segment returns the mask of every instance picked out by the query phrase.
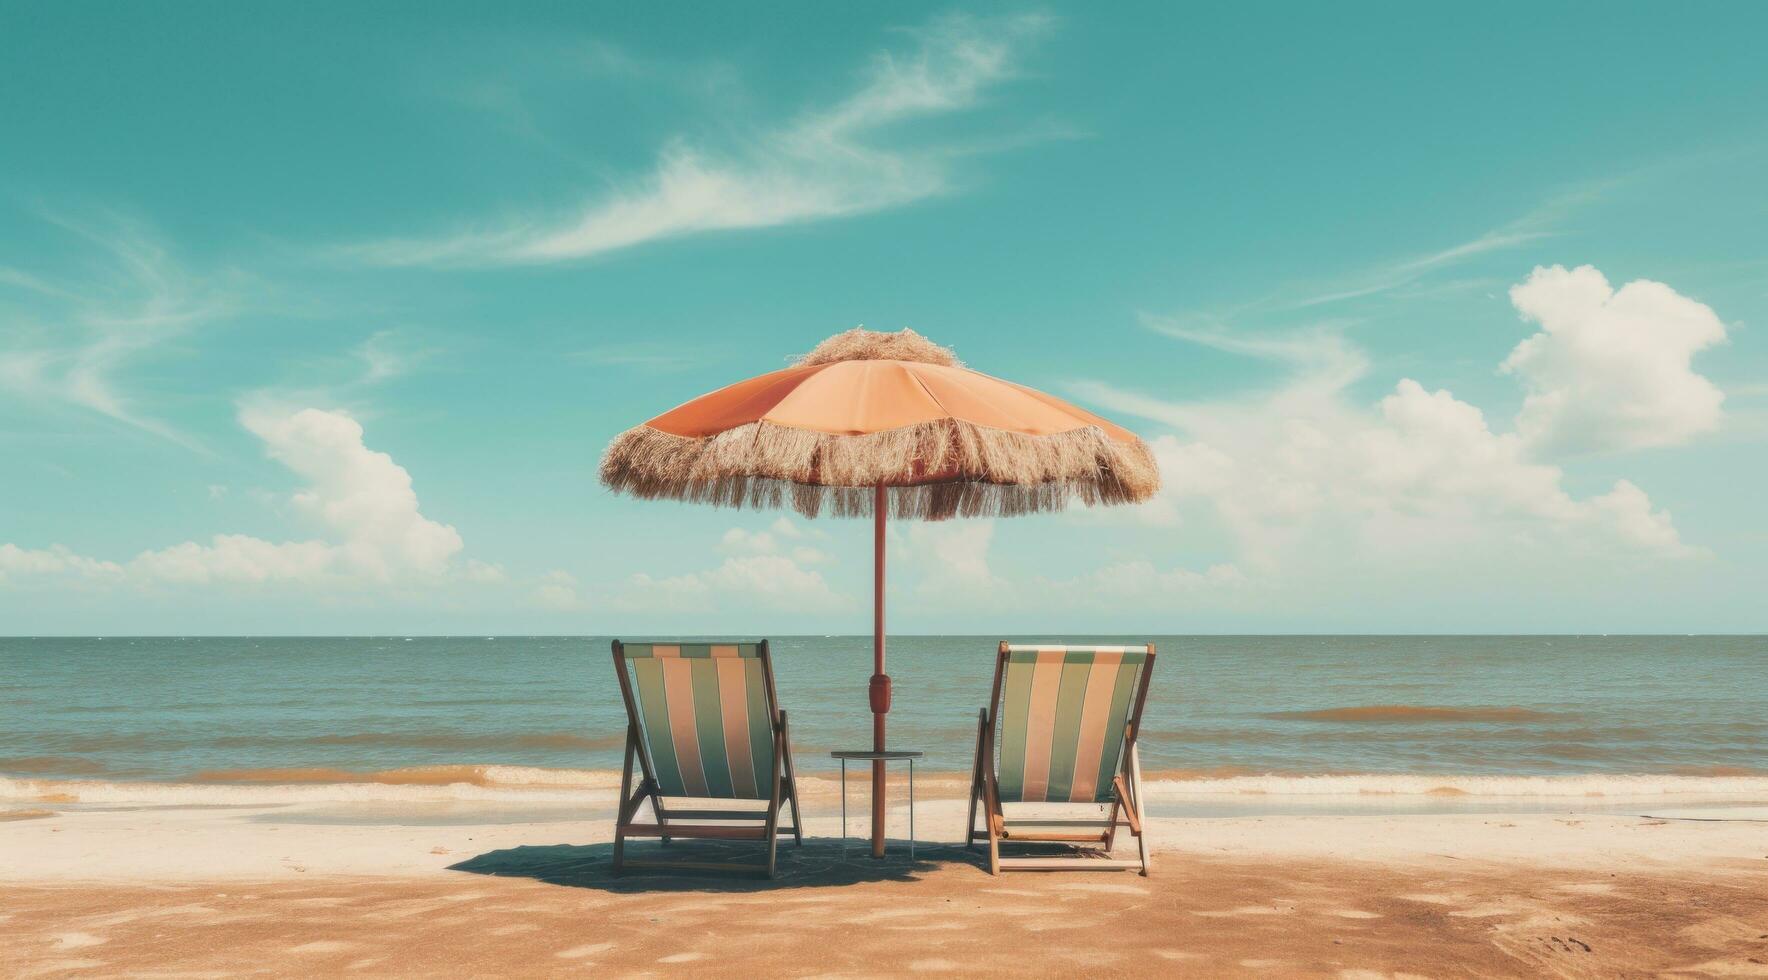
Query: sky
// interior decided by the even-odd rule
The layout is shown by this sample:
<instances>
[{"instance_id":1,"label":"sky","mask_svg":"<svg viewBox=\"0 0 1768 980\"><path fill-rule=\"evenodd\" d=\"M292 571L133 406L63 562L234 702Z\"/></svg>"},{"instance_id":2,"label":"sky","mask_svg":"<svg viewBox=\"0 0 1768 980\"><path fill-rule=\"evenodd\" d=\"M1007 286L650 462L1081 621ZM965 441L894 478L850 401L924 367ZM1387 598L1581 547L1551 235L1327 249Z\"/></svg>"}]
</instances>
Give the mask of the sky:
<instances>
[{"instance_id":1,"label":"sky","mask_svg":"<svg viewBox=\"0 0 1768 980\"><path fill-rule=\"evenodd\" d=\"M615 498L596 482L597 460L611 437L693 396L774 369L839 330L915 328L982 370L1066 397L1140 432L1162 463L1163 491L1144 506L890 528L890 628L911 633L1761 632L1768 629L1768 527L1760 489L1768 483L1768 74L1760 55L1768 8L1758 4L992 5L221 4L56 5L0 3L0 634L790 634L870 631L870 523Z\"/></svg>"}]
</instances>

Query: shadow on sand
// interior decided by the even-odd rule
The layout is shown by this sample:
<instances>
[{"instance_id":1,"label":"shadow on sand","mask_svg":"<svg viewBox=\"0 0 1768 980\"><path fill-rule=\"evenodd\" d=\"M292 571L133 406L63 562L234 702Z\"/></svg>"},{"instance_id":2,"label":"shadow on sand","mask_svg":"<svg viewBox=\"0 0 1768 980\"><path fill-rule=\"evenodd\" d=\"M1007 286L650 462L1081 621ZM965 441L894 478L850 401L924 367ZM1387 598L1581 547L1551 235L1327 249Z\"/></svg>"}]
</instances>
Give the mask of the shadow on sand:
<instances>
[{"instance_id":1,"label":"shadow on sand","mask_svg":"<svg viewBox=\"0 0 1768 980\"><path fill-rule=\"evenodd\" d=\"M849 841L844 855L840 839L808 838L801 847L782 839L777 852L776 878L685 869L629 868L618 878L612 874L612 843L527 845L487 852L450 866L448 870L491 876L528 878L557 885L621 893L676 891L752 892L784 887L843 886L876 881L913 881L922 874L954 864L981 869L981 856L954 845L918 843L914 861L909 859L906 841L890 841L885 859L871 859L865 841ZM742 862L755 860L759 849L755 843L679 839L668 844L628 841L626 854L629 860Z\"/></svg>"}]
</instances>

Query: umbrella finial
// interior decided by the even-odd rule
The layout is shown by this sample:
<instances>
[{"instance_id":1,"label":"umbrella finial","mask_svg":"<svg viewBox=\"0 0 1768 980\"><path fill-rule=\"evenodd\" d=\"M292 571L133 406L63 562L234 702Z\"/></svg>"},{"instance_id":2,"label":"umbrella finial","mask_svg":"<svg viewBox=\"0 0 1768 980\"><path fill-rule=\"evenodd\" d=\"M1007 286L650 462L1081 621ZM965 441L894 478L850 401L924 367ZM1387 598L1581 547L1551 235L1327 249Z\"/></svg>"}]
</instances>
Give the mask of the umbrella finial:
<instances>
[{"instance_id":1,"label":"umbrella finial","mask_svg":"<svg viewBox=\"0 0 1768 980\"><path fill-rule=\"evenodd\" d=\"M866 330L863 325L826 339L796 361L795 366L803 367L846 361L873 360L893 360L926 363L950 367L961 367L961 363L950 349L939 345L908 328L893 332Z\"/></svg>"}]
</instances>

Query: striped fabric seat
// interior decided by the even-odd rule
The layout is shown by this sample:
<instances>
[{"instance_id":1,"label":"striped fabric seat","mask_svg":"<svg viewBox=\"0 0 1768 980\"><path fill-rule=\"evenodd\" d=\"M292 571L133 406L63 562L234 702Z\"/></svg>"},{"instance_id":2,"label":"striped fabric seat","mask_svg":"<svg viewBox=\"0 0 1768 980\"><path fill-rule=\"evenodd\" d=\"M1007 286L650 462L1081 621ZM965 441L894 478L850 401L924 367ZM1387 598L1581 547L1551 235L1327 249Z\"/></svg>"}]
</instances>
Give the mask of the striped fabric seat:
<instances>
[{"instance_id":1,"label":"striped fabric seat","mask_svg":"<svg viewBox=\"0 0 1768 980\"><path fill-rule=\"evenodd\" d=\"M1006 647L1000 691L997 782L1000 802L1111 802L1125 740L1126 728L1149 656L1148 647L1010 646Z\"/></svg>"},{"instance_id":2,"label":"striped fabric seat","mask_svg":"<svg viewBox=\"0 0 1768 980\"><path fill-rule=\"evenodd\" d=\"M658 793L663 796L768 800L772 791L773 732L766 666L756 643L732 644L626 644L621 647L624 668L629 672L639 723Z\"/></svg>"}]
</instances>

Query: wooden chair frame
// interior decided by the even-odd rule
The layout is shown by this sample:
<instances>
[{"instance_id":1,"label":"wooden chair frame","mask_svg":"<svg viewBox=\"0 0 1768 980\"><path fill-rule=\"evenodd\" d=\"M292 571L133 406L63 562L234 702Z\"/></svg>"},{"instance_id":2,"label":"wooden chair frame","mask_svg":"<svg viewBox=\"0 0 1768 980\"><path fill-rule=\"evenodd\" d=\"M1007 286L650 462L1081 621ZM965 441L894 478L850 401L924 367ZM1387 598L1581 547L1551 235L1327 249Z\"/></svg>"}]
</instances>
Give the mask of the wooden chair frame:
<instances>
[{"instance_id":1,"label":"wooden chair frame","mask_svg":"<svg viewBox=\"0 0 1768 980\"><path fill-rule=\"evenodd\" d=\"M758 644L772 726L771 794L765 809L680 808L666 802L659 790L648 748L640 734L639 714L620 640L612 642L613 659L629 720L613 850L613 873L618 877L627 867L665 869L760 872L770 879L774 877L782 804L789 804L794 843L802 847L803 835L786 711L779 709L767 639ZM627 860L623 851L628 838L658 838L666 846L674 838L764 841L767 859L759 863ZM648 799L654 814L654 822L637 822L638 810ZM633 787L635 757L640 767L638 786Z\"/></svg>"},{"instance_id":2,"label":"wooden chair frame","mask_svg":"<svg viewBox=\"0 0 1768 980\"><path fill-rule=\"evenodd\" d=\"M1147 643L1147 656L1124 732L1124 746L1113 781L1114 793L1106 817L1065 820L1022 818L1009 822L1000 801L994 743L1010 646L1005 640L999 644L991 701L980 710L965 845L973 850L979 842L987 841L988 871L997 875L1004 870L1138 870L1142 876L1150 875L1151 863L1146 839L1138 739L1150 676L1155 660L1155 646ZM1000 852L1002 843L1055 843L1075 846L1097 845L1105 856L1005 857ZM1134 860L1110 858L1118 826L1125 826L1137 841L1139 857ZM986 824L981 831L976 828L978 806L983 809ZM1099 805L1053 802L1037 806L1095 806ZM1075 828L1060 832L1044 828Z\"/></svg>"}]
</instances>

